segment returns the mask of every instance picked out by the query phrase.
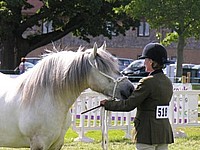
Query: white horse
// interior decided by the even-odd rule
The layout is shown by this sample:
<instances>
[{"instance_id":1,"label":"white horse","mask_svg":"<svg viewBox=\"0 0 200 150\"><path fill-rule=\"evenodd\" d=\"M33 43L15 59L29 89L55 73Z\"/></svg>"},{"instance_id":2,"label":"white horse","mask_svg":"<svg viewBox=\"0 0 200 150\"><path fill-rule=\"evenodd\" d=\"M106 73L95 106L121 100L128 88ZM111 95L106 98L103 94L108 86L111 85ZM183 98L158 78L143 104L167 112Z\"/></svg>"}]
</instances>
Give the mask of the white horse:
<instances>
[{"instance_id":1,"label":"white horse","mask_svg":"<svg viewBox=\"0 0 200 150\"><path fill-rule=\"evenodd\" d=\"M0 147L25 148L29 147L33 150L60 150L64 142L64 137L67 130L71 124L70 108L77 98L85 89L90 88L95 91L102 93L108 96L114 96L120 99L125 99L133 92L133 86L129 80L123 77L119 72L116 60L110 53L106 52L106 47L104 43L99 49L95 43L93 48L85 51L71 52L73 51L63 51L55 53L44 58L34 67L32 69L16 78L17 79L12 79L3 74L0 74Z\"/></svg>"}]
</instances>

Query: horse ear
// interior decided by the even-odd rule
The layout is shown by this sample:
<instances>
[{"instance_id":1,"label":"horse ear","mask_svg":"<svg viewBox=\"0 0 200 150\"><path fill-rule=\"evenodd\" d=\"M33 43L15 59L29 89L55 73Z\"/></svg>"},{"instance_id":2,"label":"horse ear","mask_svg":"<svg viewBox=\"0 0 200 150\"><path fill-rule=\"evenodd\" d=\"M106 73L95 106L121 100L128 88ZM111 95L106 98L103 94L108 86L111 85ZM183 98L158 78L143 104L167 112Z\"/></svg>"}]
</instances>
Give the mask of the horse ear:
<instances>
[{"instance_id":1,"label":"horse ear","mask_svg":"<svg viewBox=\"0 0 200 150\"><path fill-rule=\"evenodd\" d=\"M106 41L104 41L104 42L100 48L105 51L106 49Z\"/></svg>"},{"instance_id":2,"label":"horse ear","mask_svg":"<svg viewBox=\"0 0 200 150\"><path fill-rule=\"evenodd\" d=\"M98 48L96 43L95 41L93 48L93 52L91 54L91 59L93 59L94 60L97 54L97 50Z\"/></svg>"}]
</instances>

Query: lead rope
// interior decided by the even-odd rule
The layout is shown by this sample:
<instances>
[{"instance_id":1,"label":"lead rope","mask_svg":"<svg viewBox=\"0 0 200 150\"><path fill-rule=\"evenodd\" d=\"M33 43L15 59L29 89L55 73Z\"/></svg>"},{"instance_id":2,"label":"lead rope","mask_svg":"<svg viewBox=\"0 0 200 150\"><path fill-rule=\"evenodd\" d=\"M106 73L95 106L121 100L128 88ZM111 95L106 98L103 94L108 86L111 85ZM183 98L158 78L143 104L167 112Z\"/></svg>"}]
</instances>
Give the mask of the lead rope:
<instances>
[{"instance_id":1,"label":"lead rope","mask_svg":"<svg viewBox=\"0 0 200 150\"><path fill-rule=\"evenodd\" d=\"M102 107L101 110L101 120L102 134L102 149L104 150L108 150L108 122L107 124L108 118L107 119L108 115L107 112L109 112L105 110L105 107Z\"/></svg>"},{"instance_id":2,"label":"lead rope","mask_svg":"<svg viewBox=\"0 0 200 150\"><path fill-rule=\"evenodd\" d=\"M102 134L102 149L104 150L108 150L108 124L110 121L111 120L110 115L110 111L105 110L105 107L101 107L101 118ZM111 100L115 100L115 94L118 83L127 78L128 77L122 76L124 77L120 77L116 79L115 79L112 77L100 71L98 72L108 78L112 79L115 84L114 87L113 91L112 98ZM97 69L98 68L94 66L90 61L89 59L89 62L92 67Z\"/></svg>"},{"instance_id":3,"label":"lead rope","mask_svg":"<svg viewBox=\"0 0 200 150\"><path fill-rule=\"evenodd\" d=\"M106 110L105 111L105 107L101 107L101 118L102 134L102 149L104 150L108 150L108 124L109 124L111 120L110 116L111 112ZM113 91L112 101L113 100L115 100L115 94L117 86L118 83L124 79L126 78L124 77L119 77L121 78L116 78L118 79L114 80L115 84ZM107 76L109 75L104 74Z\"/></svg>"}]
</instances>

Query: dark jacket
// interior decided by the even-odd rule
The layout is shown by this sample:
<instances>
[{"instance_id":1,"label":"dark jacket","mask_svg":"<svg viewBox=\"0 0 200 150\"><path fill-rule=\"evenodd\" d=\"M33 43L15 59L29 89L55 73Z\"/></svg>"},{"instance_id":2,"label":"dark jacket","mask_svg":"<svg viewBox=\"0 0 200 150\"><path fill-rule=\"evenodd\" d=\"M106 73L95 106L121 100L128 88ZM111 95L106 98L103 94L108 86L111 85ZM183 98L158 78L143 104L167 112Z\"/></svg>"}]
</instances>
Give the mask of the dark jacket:
<instances>
[{"instance_id":1,"label":"dark jacket","mask_svg":"<svg viewBox=\"0 0 200 150\"><path fill-rule=\"evenodd\" d=\"M134 125L136 133L135 135L135 139L137 143L152 144L169 144L174 142L173 134L171 126L168 118L166 118L156 119L156 112L157 106L164 106L169 105L173 92L173 87L171 82L168 77L166 77L162 71L163 70L157 70L153 72L149 75L150 76L145 77L139 81L139 83L136 89L128 99L123 101L107 101L105 104L105 108L106 110L117 111L130 111L136 108L137 106L137 111L136 116L134 120Z\"/></svg>"}]
</instances>

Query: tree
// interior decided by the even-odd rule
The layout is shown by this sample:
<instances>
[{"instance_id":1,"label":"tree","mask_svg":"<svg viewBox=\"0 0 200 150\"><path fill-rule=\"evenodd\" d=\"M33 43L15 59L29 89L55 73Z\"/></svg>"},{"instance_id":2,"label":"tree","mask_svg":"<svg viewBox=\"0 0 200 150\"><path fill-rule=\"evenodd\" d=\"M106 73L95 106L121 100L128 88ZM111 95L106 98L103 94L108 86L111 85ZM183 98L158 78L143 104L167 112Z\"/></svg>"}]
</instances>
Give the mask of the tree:
<instances>
[{"instance_id":1,"label":"tree","mask_svg":"<svg viewBox=\"0 0 200 150\"><path fill-rule=\"evenodd\" d=\"M167 34L162 42L165 44L169 44L172 42L177 42L177 65L176 76L181 78L182 72L183 54L184 48L187 43L187 39L191 37L195 37L197 39L199 38L200 32L200 1L198 0L158 0L132 0L132 2L125 6L120 9L126 12L126 13L131 15L132 17L140 19L145 19L149 23L151 27L155 29L164 28L169 29L169 31L174 31Z\"/></svg>"},{"instance_id":2,"label":"tree","mask_svg":"<svg viewBox=\"0 0 200 150\"><path fill-rule=\"evenodd\" d=\"M112 38L112 34L110 33L115 33L115 35L124 34L130 27L134 27L138 25L138 21L134 21L134 20L124 13L115 13L113 8L128 4L129 0L125 0L109 2L105 0L64 0L66 1L58 0L40 0L43 4L40 9L33 14L32 15L28 15L22 12L30 9L34 7L30 2L32 0L4 0L0 2L0 32L1 58L0 60L2 69L14 69L19 62L21 57L25 56L31 51L39 47L43 46L47 44L55 41L70 33L76 36L89 42L89 36L95 37L101 34L107 37ZM33 33L27 31L33 31L33 28L37 27L41 27L44 22L52 24L53 31L46 33L42 33L40 29ZM24 36L25 32L30 34L28 36Z\"/></svg>"}]
</instances>

